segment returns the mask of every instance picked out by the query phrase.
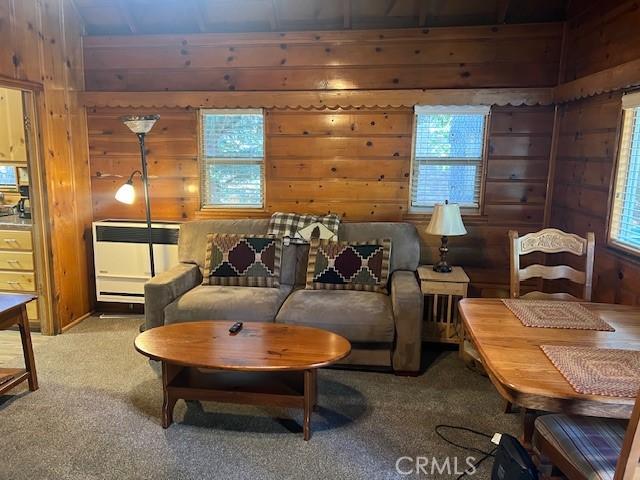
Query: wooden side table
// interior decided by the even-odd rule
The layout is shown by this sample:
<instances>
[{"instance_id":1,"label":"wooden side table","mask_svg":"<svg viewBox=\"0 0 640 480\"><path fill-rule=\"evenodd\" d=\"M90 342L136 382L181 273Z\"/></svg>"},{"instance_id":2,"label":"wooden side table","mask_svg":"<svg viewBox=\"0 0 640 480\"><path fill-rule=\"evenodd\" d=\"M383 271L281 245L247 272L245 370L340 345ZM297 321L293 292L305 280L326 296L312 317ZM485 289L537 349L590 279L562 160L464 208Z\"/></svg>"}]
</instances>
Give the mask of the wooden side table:
<instances>
[{"instance_id":1,"label":"wooden side table","mask_svg":"<svg viewBox=\"0 0 640 480\"><path fill-rule=\"evenodd\" d=\"M34 391L38 389L38 385L33 350L32 346L26 305L37 297L33 295L27 294L0 294L0 330L7 329L14 325L18 325L21 337L25 365L25 369L15 368L0 368L0 395L1 395L26 380L29 386L29 390Z\"/></svg>"},{"instance_id":2,"label":"wooden side table","mask_svg":"<svg viewBox=\"0 0 640 480\"><path fill-rule=\"evenodd\" d=\"M467 298L469 278L461 267L454 267L450 273L443 273L435 272L432 265L424 265L417 268L421 284L421 289L425 299L426 321L423 330L423 340L444 343L461 343L458 328L458 317L457 302L462 298Z\"/></svg>"}]
</instances>

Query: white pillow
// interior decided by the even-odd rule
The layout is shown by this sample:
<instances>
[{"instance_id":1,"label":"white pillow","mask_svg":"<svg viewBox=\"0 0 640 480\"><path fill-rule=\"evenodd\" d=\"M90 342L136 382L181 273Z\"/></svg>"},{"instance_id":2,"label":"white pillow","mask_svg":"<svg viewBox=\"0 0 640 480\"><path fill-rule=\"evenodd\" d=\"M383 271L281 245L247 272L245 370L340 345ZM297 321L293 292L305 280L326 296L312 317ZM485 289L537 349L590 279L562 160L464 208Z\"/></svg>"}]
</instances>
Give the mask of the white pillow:
<instances>
[{"instance_id":1,"label":"white pillow","mask_svg":"<svg viewBox=\"0 0 640 480\"><path fill-rule=\"evenodd\" d=\"M323 223L315 222L299 230L295 234L295 238L300 238L306 241L306 242L310 242L313 233L316 228L320 229L319 230L319 239L324 240L337 240L336 236L333 231L326 227Z\"/></svg>"}]
</instances>

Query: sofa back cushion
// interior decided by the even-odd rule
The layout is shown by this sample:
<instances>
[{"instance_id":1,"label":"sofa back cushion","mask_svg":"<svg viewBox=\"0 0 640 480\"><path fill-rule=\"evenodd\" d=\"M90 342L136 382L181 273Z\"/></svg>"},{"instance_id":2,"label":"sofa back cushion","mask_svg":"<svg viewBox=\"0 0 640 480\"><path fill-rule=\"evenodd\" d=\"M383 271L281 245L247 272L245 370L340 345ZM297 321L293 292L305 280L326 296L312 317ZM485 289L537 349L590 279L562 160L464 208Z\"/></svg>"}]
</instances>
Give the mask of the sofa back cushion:
<instances>
[{"instance_id":1,"label":"sofa back cushion","mask_svg":"<svg viewBox=\"0 0 640 480\"><path fill-rule=\"evenodd\" d=\"M205 257L207 246L207 238L209 234L229 234L266 235L269 219L237 219L231 220L225 219L223 220L202 220L186 222L181 225L178 248L179 262L197 264L204 275ZM283 246L282 252L280 284L294 285L296 264L296 245Z\"/></svg>"}]
</instances>

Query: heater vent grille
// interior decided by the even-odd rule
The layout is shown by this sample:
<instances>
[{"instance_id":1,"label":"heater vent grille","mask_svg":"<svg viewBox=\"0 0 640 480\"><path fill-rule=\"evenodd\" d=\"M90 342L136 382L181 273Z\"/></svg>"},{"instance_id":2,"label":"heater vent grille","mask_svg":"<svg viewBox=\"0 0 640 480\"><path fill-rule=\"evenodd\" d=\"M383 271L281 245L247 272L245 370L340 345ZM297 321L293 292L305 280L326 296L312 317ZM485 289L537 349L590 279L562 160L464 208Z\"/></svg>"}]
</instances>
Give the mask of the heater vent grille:
<instances>
[{"instance_id":1,"label":"heater vent grille","mask_svg":"<svg viewBox=\"0 0 640 480\"><path fill-rule=\"evenodd\" d=\"M132 227L100 226L96 226L96 241L101 242L143 243L148 243L148 234L146 228ZM176 245L178 243L179 229L156 228L152 228L152 244Z\"/></svg>"}]
</instances>

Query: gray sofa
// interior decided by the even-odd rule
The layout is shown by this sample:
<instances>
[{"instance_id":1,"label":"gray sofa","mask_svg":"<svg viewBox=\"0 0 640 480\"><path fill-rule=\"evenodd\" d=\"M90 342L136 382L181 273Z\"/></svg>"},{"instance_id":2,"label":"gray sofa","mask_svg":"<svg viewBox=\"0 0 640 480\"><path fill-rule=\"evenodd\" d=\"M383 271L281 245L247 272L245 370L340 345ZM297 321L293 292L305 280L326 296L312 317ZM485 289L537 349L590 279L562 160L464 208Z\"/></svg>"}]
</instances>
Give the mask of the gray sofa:
<instances>
[{"instance_id":1,"label":"gray sofa","mask_svg":"<svg viewBox=\"0 0 640 480\"><path fill-rule=\"evenodd\" d=\"M352 344L352 354L343 362L358 365L393 367L395 373L408 374L419 371L422 327L423 298L415 273L420 259L420 246L418 233L412 224L379 222L359 223L341 223L339 233L339 240L362 241L383 238L392 238L390 265L390 294L343 290L304 290L309 245L289 245L283 247L280 288L201 285L207 233L266 234L268 219L210 220L187 222L181 226L178 249L180 264L156 276L145 285L145 329L171 323L212 319L220 320L276 322L317 327L335 332L348 338Z\"/></svg>"}]
</instances>

